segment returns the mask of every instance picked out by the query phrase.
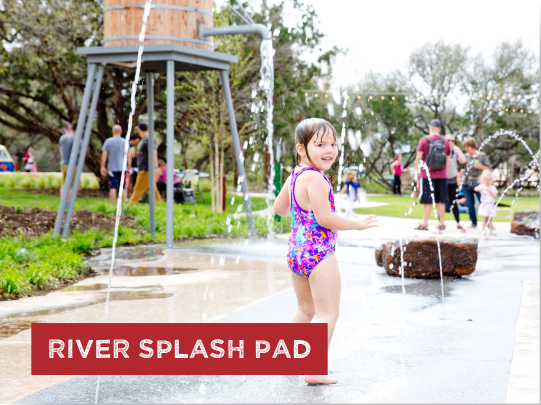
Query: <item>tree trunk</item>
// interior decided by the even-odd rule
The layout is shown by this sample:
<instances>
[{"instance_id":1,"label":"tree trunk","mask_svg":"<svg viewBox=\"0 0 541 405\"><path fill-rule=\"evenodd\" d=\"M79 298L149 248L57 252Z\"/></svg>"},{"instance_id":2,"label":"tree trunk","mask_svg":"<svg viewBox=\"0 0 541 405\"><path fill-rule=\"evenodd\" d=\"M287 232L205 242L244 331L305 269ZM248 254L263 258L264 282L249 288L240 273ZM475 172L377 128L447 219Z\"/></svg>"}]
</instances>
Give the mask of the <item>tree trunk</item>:
<instances>
[{"instance_id":1,"label":"tree trunk","mask_svg":"<svg viewBox=\"0 0 541 405\"><path fill-rule=\"evenodd\" d=\"M211 208L212 212L215 212L215 193L214 172L214 161L213 157L212 144L210 144L210 154L209 152L210 162L209 170L210 174L211 190Z\"/></svg>"},{"instance_id":2,"label":"tree trunk","mask_svg":"<svg viewBox=\"0 0 541 405\"><path fill-rule=\"evenodd\" d=\"M219 174L220 172L219 167L220 169L220 159L218 142L218 138L216 133L214 133L214 137L215 159L215 169L216 191L216 200L217 212L222 212L221 209L221 196L220 191L221 191Z\"/></svg>"},{"instance_id":3,"label":"tree trunk","mask_svg":"<svg viewBox=\"0 0 541 405\"><path fill-rule=\"evenodd\" d=\"M221 206L221 212L225 212L225 198L226 200L225 191L225 187L224 166L224 148L222 144L221 151L220 172L220 192L221 198L220 202Z\"/></svg>"},{"instance_id":4,"label":"tree trunk","mask_svg":"<svg viewBox=\"0 0 541 405\"><path fill-rule=\"evenodd\" d=\"M233 181L234 187L237 187L239 174L238 169L237 160L235 155L235 151L233 147L231 148L232 156L232 160L234 167L234 176Z\"/></svg>"}]
</instances>

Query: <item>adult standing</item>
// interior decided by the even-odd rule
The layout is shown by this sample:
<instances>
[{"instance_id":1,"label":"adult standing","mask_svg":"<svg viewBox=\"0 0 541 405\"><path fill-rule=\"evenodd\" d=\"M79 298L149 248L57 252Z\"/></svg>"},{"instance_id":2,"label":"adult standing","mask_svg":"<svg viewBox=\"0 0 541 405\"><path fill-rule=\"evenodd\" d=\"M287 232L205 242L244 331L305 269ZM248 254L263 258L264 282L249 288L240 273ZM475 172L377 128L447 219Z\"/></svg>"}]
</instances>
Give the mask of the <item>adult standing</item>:
<instances>
[{"instance_id":1,"label":"adult standing","mask_svg":"<svg viewBox=\"0 0 541 405\"><path fill-rule=\"evenodd\" d=\"M422 224L414 229L421 230L428 230L428 221L432 207L433 202L435 202L437 210L439 222L438 230L441 231L445 229L444 221L445 211L445 204L447 200L447 168L449 167L451 151L449 143L440 135L441 127L441 123L438 119L433 119L428 126L429 135L421 138L418 145L415 166L417 168L422 160L428 167L428 174L424 166L420 171L420 188L419 193L420 199L420 203L424 205ZM431 176L429 182L428 175Z\"/></svg>"},{"instance_id":2,"label":"adult standing","mask_svg":"<svg viewBox=\"0 0 541 405\"><path fill-rule=\"evenodd\" d=\"M112 136L105 141L102 148L101 165L101 173L102 177L108 176L109 192L111 203L114 207L118 196L118 191L120 187L122 173L127 172L126 165L123 165L124 155L125 139L121 137L122 133L122 127L119 125L114 125L112 129ZM123 187L123 200L126 200L127 193L126 188L127 176L125 176L125 181ZM107 162L107 170L105 166Z\"/></svg>"},{"instance_id":3,"label":"adult standing","mask_svg":"<svg viewBox=\"0 0 541 405\"><path fill-rule=\"evenodd\" d=\"M468 137L463 143L466 153L466 165L464 171L462 190L466 199L471 224L470 228L476 229L477 225L477 217L475 209L475 195L481 203L481 197L480 193L474 190L480 183L480 176L484 170L489 170L490 163L488 158L485 153L477 150L477 141L472 137Z\"/></svg>"},{"instance_id":4,"label":"adult standing","mask_svg":"<svg viewBox=\"0 0 541 405\"><path fill-rule=\"evenodd\" d=\"M129 179L127 189L127 198L130 198L134 187L136 182L138 168L137 167L137 145L140 139L139 133L135 133L130 136L129 144L130 142L130 149L128 153L128 159Z\"/></svg>"},{"instance_id":5,"label":"adult standing","mask_svg":"<svg viewBox=\"0 0 541 405\"><path fill-rule=\"evenodd\" d=\"M394 156L394 161L390 166L391 171L394 175L393 190L393 194L396 194L401 195L401 180L402 168L401 163L402 155L398 154Z\"/></svg>"},{"instance_id":6,"label":"adult standing","mask_svg":"<svg viewBox=\"0 0 541 405\"><path fill-rule=\"evenodd\" d=\"M458 189L458 163L462 164L466 164L466 158L464 154L456 144L456 140L454 134L446 134L445 138L449 144L451 149L451 153L449 165L447 172L447 182L448 198L447 202L450 209L451 208L457 224L457 229L461 230L461 232L466 232L460 223L459 209L457 201Z\"/></svg>"},{"instance_id":7,"label":"adult standing","mask_svg":"<svg viewBox=\"0 0 541 405\"><path fill-rule=\"evenodd\" d=\"M62 181L62 185L60 189L60 196L62 196L65 181L67 174L70 159L71 155L77 127L77 121L71 125L70 130L59 138L59 150L61 157L61 165ZM68 199L71 199L72 188L75 177L74 175L73 177ZM75 166L74 173L76 172L78 166Z\"/></svg>"},{"instance_id":8,"label":"adult standing","mask_svg":"<svg viewBox=\"0 0 541 405\"><path fill-rule=\"evenodd\" d=\"M148 127L146 123L139 123L136 128L141 138L137 147L137 153L136 151L138 171L136 182L130 201L132 203L138 203L140 199L144 196L145 192L149 193L149 160L148 158L149 154L148 145ZM154 187L156 201L162 201L157 187ZM155 146L154 152L154 162L158 162L157 155L157 149ZM155 178L150 180L151 181L155 182Z\"/></svg>"}]
</instances>

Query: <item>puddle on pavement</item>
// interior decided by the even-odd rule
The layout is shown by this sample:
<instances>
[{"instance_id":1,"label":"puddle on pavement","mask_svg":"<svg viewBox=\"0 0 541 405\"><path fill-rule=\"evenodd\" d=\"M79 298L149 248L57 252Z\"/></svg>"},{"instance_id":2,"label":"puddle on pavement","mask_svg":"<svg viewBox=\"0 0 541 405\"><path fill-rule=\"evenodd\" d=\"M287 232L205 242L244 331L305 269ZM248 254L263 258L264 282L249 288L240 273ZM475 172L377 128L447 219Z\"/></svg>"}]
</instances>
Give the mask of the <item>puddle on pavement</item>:
<instances>
[{"instance_id":1,"label":"puddle on pavement","mask_svg":"<svg viewBox=\"0 0 541 405\"><path fill-rule=\"evenodd\" d=\"M441 286L440 279L435 279L433 280L424 280L420 282L405 285L405 290L406 294L428 297L441 298ZM470 280L460 278L462 279L444 279L444 293L446 297L451 295L455 282L470 282ZM402 293L402 285L392 285L383 287L380 290L385 293Z\"/></svg>"},{"instance_id":2,"label":"puddle on pavement","mask_svg":"<svg viewBox=\"0 0 541 405\"><path fill-rule=\"evenodd\" d=\"M11 314L4 318L0 318L0 329L3 322L11 318L15 318L36 316L49 315L77 308L103 303L106 301L107 289L107 284L97 284L86 286L74 286L65 288L61 291L73 292L90 291L98 291L98 293L92 296L88 301L78 302L61 307L32 311L19 312ZM129 287L129 291L124 289L115 291L115 287L112 287L110 294L110 301L142 300L143 299L161 299L173 297L175 293L169 292L159 292L164 288L161 286L144 286L140 287ZM32 321L19 321L29 323ZM12 322L20 322L18 321L9 321ZM142 291L144 289L147 291Z\"/></svg>"},{"instance_id":3,"label":"puddle on pavement","mask_svg":"<svg viewBox=\"0 0 541 405\"><path fill-rule=\"evenodd\" d=\"M23 331L31 328L31 323L37 323L36 321L18 320L11 320L7 319L9 320L0 321L0 340L4 339L17 334Z\"/></svg>"}]
</instances>

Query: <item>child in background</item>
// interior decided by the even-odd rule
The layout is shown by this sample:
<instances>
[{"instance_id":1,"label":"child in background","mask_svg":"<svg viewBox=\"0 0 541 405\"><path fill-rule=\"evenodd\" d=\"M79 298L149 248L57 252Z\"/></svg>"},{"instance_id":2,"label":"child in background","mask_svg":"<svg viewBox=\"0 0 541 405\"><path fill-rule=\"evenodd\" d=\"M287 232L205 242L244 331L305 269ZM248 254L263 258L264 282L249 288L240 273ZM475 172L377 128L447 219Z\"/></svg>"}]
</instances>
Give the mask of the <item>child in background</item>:
<instances>
[{"instance_id":1,"label":"child in background","mask_svg":"<svg viewBox=\"0 0 541 405\"><path fill-rule=\"evenodd\" d=\"M498 195L496 187L492 185L493 179L492 173L488 170L484 170L481 175L481 184L475 187L474 191L481 193L480 205L478 211L479 216L483 217L483 230L484 230L489 219L496 216L495 198L496 199ZM494 227L491 220L489 223L490 235L493 235Z\"/></svg>"},{"instance_id":2,"label":"child in background","mask_svg":"<svg viewBox=\"0 0 541 405\"><path fill-rule=\"evenodd\" d=\"M401 195L401 180L402 168L401 163L402 155L398 154L394 156L394 161L390 166L391 172L392 172L394 176L393 189L393 194L396 195Z\"/></svg>"},{"instance_id":3,"label":"child in background","mask_svg":"<svg viewBox=\"0 0 541 405\"><path fill-rule=\"evenodd\" d=\"M357 182L356 173L355 171L350 171L345 174L343 178L344 186L341 191L341 195L346 193L346 199L348 203L345 210L346 212L346 216L349 217L350 215L356 219L357 215L353 210L353 206L355 202L359 199L359 192L361 185Z\"/></svg>"},{"instance_id":4,"label":"child in background","mask_svg":"<svg viewBox=\"0 0 541 405\"><path fill-rule=\"evenodd\" d=\"M337 230L360 230L377 227L375 214L352 219L335 214L334 199L331 184L322 172L330 169L338 154L336 131L328 121L316 118L302 120L295 130L296 154L296 166L274 202L274 210L279 216L292 216L292 228L287 255L292 281L298 304L291 321L293 323L310 323L316 315L318 323L328 323L328 343L330 344L338 316L341 290L340 272L335 253ZM304 379L307 384L333 384L338 381L327 375L307 375Z\"/></svg>"}]
</instances>

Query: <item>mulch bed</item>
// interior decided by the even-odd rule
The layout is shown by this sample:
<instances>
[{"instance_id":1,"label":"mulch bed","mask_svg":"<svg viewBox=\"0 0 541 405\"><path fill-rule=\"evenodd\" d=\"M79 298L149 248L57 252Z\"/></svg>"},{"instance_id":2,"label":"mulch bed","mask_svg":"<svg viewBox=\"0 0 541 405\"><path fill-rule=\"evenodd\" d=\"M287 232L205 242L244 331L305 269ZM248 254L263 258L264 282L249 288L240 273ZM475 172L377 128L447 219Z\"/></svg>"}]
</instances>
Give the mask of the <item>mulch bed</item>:
<instances>
[{"instance_id":1,"label":"mulch bed","mask_svg":"<svg viewBox=\"0 0 541 405\"><path fill-rule=\"evenodd\" d=\"M35 237L47 233L54 228L57 212L49 209L35 208L21 208L0 206L0 236L14 236L23 235L26 237ZM115 215L98 212L92 212L79 210L74 212L71 222L70 231L85 231L92 228L105 229L110 229L114 228L115 222ZM135 223L135 217L122 215L120 222L123 226L134 227Z\"/></svg>"},{"instance_id":2,"label":"mulch bed","mask_svg":"<svg viewBox=\"0 0 541 405\"><path fill-rule=\"evenodd\" d=\"M78 198L109 198L109 190L105 189L87 188L82 188L78 190L77 195ZM60 190L57 188L44 188L42 189L18 189L15 191L20 191L37 194L41 194L55 196L60 197Z\"/></svg>"}]
</instances>

